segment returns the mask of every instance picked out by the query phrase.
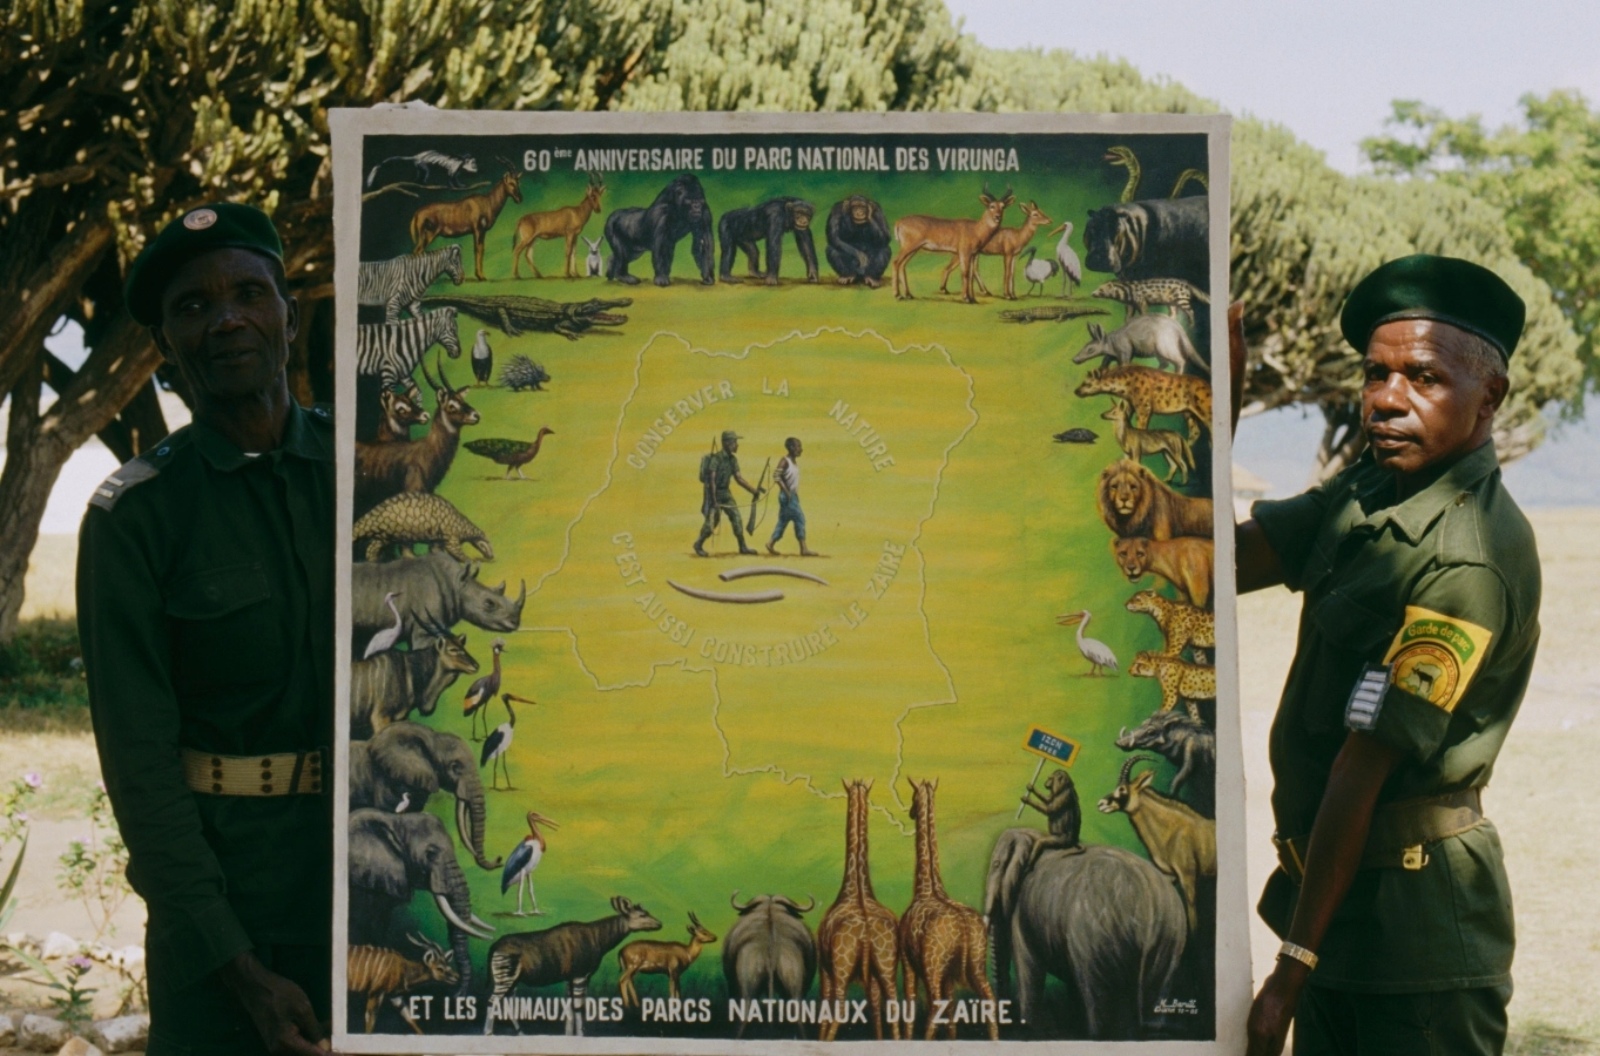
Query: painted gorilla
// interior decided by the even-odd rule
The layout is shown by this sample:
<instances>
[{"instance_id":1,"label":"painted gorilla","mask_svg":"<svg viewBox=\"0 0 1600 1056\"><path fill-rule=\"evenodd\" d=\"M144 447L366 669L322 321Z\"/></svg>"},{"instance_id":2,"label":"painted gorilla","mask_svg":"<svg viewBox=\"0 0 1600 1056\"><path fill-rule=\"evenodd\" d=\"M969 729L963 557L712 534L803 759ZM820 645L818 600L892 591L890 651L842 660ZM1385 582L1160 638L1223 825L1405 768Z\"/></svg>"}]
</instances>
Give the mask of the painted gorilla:
<instances>
[{"instance_id":1,"label":"painted gorilla","mask_svg":"<svg viewBox=\"0 0 1600 1056\"><path fill-rule=\"evenodd\" d=\"M815 210L810 202L795 197L779 197L751 206L728 211L723 214L718 226L721 249L720 278L725 282L735 282L730 272L740 250L746 255L750 276L763 276L767 285L778 285L785 232L792 232L797 250L805 263L808 282L817 282L819 276L811 225ZM758 243L765 240L767 270L761 271Z\"/></svg>"},{"instance_id":2,"label":"painted gorilla","mask_svg":"<svg viewBox=\"0 0 1600 1056\"><path fill-rule=\"evenodd\" d=\"M889 229L881 206L875 201L860 195L853 195L834 204L830 212L826 228L826 257L838 276L840 285L848 285L860 280L873 289L878 286L891 258Z\"/></svg>"},{"instance_id":3,"label":"painted gorilla","mask_svg":"<svg viewBox=\"0 0 1600 1056\"><path fill-rule=\"evenodd\" d=\"M607 267L607 278L632 285L641 281L628 273L629 264L647 252L651 255L655 285L668 286L676 245L685 235L692 235L691 251L701 273L701 283L713 284L714 256L711 213L700 182L693 174L684 173L672 180L656 197L650 206L617 209L607 218L603 233L613 252Z\"/></svg>"}]
</instances>

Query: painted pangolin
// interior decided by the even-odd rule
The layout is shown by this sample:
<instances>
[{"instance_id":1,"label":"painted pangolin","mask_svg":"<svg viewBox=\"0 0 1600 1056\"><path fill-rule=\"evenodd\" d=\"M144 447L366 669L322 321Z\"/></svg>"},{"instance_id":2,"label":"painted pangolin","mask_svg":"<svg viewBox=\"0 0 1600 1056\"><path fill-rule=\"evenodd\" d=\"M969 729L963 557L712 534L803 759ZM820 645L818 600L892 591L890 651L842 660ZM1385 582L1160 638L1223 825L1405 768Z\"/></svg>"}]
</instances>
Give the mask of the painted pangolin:
<instances>
[{"instance_id":1,"label":"painted pangolin","mask_svg":"<svg viewBox=\"0 0 1600 1056\"><path fill-rule=\"evenodd\" d=\"M493 550L484 533L446 500L430 493L420 492L403 492L384 501L362 516L353 527L354 542L367 541L365 556L366 561L377 561L388 546L399 546L402 556L409 556L415 543L423 543L441 547L457 560L466 563L469 559L462 548L464 543L472 543L485 560L493 560Z\"/></svg>"}]
</instances>

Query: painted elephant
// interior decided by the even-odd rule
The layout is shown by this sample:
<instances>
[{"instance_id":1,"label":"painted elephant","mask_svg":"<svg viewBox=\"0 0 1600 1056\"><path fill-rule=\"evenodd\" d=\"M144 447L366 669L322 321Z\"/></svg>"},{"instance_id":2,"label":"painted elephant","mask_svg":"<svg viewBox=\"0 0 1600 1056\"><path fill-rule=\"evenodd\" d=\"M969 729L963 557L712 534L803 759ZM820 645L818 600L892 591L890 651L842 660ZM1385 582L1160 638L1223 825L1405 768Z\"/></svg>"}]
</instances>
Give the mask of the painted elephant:
<instances>
[{"instance_id":1,"label":"painted elephant","mask_svg":"<svg viewBox=\"0 0 1600 1056\"><path fill-rule=\"evenodd\" d=\"M399 721L381 729L369 740L350 743L350 809L373 808L387 812L411 813L422 811L431 795L443 789L455 797L455 821L461 844L469 850L480 868L494 871L503 865L502 859L489 860L484 853L486 807L473 750L458 736L409 721Z\"/></svg>"},{"instance_id":2,"label":"painted elephant","mask_svg":"<svg viewBox=\"0 0 1600 1056\"><path fill-rule=\"evenodd\" d=\"M366 808L349 813L350 942L393 947L391 919L396 909L409 904L416 889L429 891L446 922L456 964L462 969L457 994L469 993L472 983L467 938L493 939L493 927L472 914L466 877L457 860L454 844L442 821L429 813L399 813Z\"/></svg>"}]
</instances>

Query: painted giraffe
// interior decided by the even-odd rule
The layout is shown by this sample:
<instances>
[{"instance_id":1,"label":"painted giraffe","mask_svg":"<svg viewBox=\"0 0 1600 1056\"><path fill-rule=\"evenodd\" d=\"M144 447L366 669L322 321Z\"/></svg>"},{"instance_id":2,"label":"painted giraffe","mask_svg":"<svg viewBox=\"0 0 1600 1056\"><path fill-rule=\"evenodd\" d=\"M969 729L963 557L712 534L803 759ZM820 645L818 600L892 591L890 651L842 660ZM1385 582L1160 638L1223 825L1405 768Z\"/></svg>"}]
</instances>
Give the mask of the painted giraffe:
<instances>
[{"instance_id":1,"label":"painted giraffe","mask_svg":"<svg viewBox=\"0 0 1600 1056\"><path fill-rule=\"evenodd\" d=\"M861 983L871 1008L876 1038L883 1040L883 999L899 1000L895 979L898 961L896 922L893 912L875 899L871 882L868 848L868 797L871 781L844 780L848 799L844 877L838 896L822 919L817 934L819 952L820 996L823 1002L843 1001L852 982ZM822 1023L819 1038L824 1041L835 1040L839 1022ZM902 1037L898 1017L889 1025L895 1041Z\"/></svg>"},{"instance_id":2,"label":"painted giraffe","mask_svg":"<svg viewBox=\"0 0 1600 1056\"><path fill-rule=\"evenodd\" d=\"M916 825L916 866L914 895L899 924L900 945L907 964L906 991L913 996L919 983L925 995L929 1018L924 1039L932 1040L936 1030L934 1010L941 1007L937 1002L954 1000L957 985L975 991L983 1000L994 1001L994 995L986 975L987 955L987 926L978 912L950 898L943 887L939 865L933 800L938 780L913 782L912 816ZM998 1025L992 1019L988 1025L990 1040L998 1040ZM956 1039L956 1025L947 1023L947 1037Z\"/></svg>"}]
</instances>

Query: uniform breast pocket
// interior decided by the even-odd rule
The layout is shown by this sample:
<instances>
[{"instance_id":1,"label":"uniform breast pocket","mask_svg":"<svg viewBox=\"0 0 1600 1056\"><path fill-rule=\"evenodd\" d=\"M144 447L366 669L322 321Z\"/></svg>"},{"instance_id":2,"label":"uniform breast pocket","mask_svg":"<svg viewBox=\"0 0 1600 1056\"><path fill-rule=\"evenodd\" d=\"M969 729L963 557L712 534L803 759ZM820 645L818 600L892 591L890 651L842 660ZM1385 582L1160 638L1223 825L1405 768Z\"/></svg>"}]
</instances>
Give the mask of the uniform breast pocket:
<instances>
[{"instance_id":1,"label":"uniform breast pocket","mask_svg":"<svg viewBox=\"0 0 1600 1056\"><path fill-rule=\"evenodd\" d=\"M165 606L172 631L173 649L172 668L179 693L203 694L223 688L269 680L287 670L289 658L284 655L284 635L270 580L260 563L243 563L184 574L171 584Z\"/></svg>"},{"instance_id":2,"label":"uniform breast pocket","mask_svg":"<svg viewBox=\"0 0 1600 1056\"><path fill-rule=\"evenodd\" d=\"M1342 727L1345 704L1366 664L1380 661L1387 645L1398 627L1395 618L1355 600L1335 590L1311 605L1310 617L1320 632L1314 677L1316 681L1315 698L1325 702L1326 707L1307 709L1306 724L1313 732L1323 732Z\"/></svg>"}]
</instances>

